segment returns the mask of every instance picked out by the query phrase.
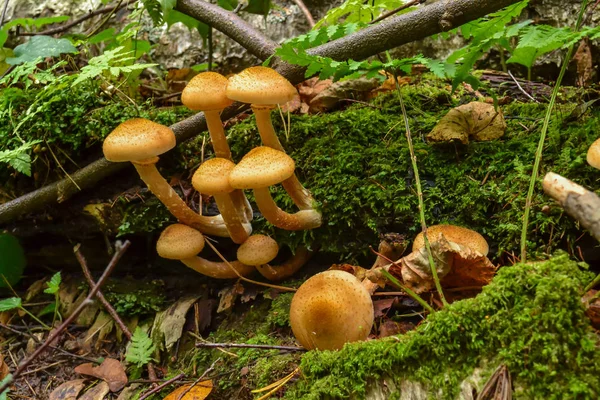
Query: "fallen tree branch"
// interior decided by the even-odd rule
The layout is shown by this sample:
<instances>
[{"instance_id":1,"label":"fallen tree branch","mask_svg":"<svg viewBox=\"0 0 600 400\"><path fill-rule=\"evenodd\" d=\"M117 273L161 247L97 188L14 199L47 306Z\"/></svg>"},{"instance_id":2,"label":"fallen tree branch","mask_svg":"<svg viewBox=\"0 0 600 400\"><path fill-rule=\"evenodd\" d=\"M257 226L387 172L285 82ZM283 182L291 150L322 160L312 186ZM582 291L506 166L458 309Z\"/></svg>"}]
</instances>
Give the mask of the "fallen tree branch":
<instances>
[{"instance_id":1,"label":"fallen tree branch","mask_svg":"<svg viewBox=\"0 0 600 400\"><path fill-rule=\"evenodd\" d=\"M294 346L268 345L251 344L227 343L214 343L202 342L198 342L194 345L199 348L248 348L268 350L292 351L295 352L303 352L307 351L304 347Z\"/></svg>"},{"instance_id":2,"label":"fallen tree branch","mask_svg":"<svg viewBox=\"0 0 600 400\"><path fill-rule=\"evenodd\" d=\"M355 33L309 50L309 53L333 58L337 60L344 60L351 57L356 60L363 59L394 47L427 37L460 25L517 2L519 0L455 0L438 2L418 9L413 12L389 18L381 23L373 25ZM234 14L208 2L197 0L178 0L176 9L189 15L219 30L237 42L252 54L264 60L274 54L275 44L260 32ZM64 201L78 191L69 179L64 179L0 205L0 225L20 215L38 210L50 204ZM103 158L70 175L72 179L83 189L91 187L104 178L116 173L126 167L129 163L111 163ZM200 113L172 126L179 143L206 129L205 117ZM295 85L304 80L305 67L280 62L276 70ZM241 111L239 103L223 111L223 119L231 118Z\"/></svg>"},{"instance_id":3,"label":"fallen tree branch","mask_svg":"<svg viewBox=\"0 0 600 400\"><path fill-rule=\"evenodd\" d=\"M569 215L578 221L600 242L600 197L594 193L575 183L570 180L552 172L548 172L544 178L543 183L543 188L546 193L557 201Z\"/></svg>"},{"instance_id":4,"label":"fallen tree branch","mask_svg":"<svg viewBox=\"0 0 600 400\"><path fill-rule=\"evenodd\" d=\"M110 275L120 259L130 245L130 241L125 242L116 246L116 251L110 262L97 282L90 290L87 296L73 312L69 317L64 320L60 326L50 333L44 342L35 350L31 356L22 362L11 376L0 387L0 394L4 392L12 383L22 375L27 367L71 324L88 305L92 304L92 300ZM75 254L78 260L85 260L79 249L80 245L76 245L74 249Z\"/></svg>"}]
</instances>

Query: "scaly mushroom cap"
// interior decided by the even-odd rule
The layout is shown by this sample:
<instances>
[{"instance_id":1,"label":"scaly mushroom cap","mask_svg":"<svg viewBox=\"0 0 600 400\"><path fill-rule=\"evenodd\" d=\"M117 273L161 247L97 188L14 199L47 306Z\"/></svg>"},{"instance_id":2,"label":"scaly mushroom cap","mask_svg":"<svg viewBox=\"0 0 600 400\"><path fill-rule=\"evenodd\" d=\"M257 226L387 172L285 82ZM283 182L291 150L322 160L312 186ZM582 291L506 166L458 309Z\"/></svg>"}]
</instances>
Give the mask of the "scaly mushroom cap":
<instances>
[{"instance_id":1,"label":"scaly mushroom cap","mask_svg":"<svg viewBox=\"0 0 600 400\"><path fill-rule=\"evenodd\" d=\"M587 161L591 166L595 168L600 169L600 139L595 140L592 144L588 150L587 155Z\"/></svg>"},{"instance_id":2,"label":"scaly mushroom cap","mask_svg":"<svg viewBox=\"0 0 600 400\"><path fill-rule=\"evenodd\" d=\"M255 66L246 69L236 75L229 78L229 82L227 86L227 97L234 100L246 103L257 104L279 104L286 103L292 99L297 93L293 85L276 71L270 68L261 66Z\"/></svg>"},{"instance_id":3,"label":"scaly mushroom cap","mask_svg":"<svg viewBox=\"0 0 600 400\"><path fill-rule=\"evenodd\" d=\"M242 263L248 265L257 266L266 264L273 260L278 255L279 247L276 241L268 236L257 234L249 237L237 250L237 259Z\"/></svg>"},{"instance_id":4,"label":"scaly mushroom cap","mask_svg":"<svg viewBox=\"0 0 600 400\"><path fill-rule=\"evenodd\" d=\"M153 158L164 153L176 146L176 139L173 132L170 128L143 118L136 118L125 121L115 128L105 139L103 145L103 151L107 160L116 162L135 161L139 161Z\"/></svg>"},{"instance_id":5,"label":"scaly mushroom cap","mask_svg":"<svg viewBox=\"0 0 600 400\"><path fill-rule=\"evenodd\" d=\"M203 72L191 79L184 89L181 96L181 100L183 104L192 110L210 111L211 110L221 110L227 107L234 102L225 96L228 83L228 79L219 73L213 72Z\"/></svg>"},{"instance_id":6,"label":"scaly mushroom cap","mask_svg":"<svg viewBox=\"0 0 600 400\"><path fill-rule=\"evenodd\" d=\"M156 246L158 254L164 258L178 260L182 260L196 256L204 248L205 242L203 235L198 231L186 225L180 224L174 224L169 226L161 233Z\"/></svg>"},{"instance_id":7,"label":"scaly mushroom cap","mask_svg":"<svg viewBox=\"0 0 600 400\"><path fill-rule=\"evenodd\" d=\"M315 275L302 284L292 299L290 314L290 321L293 332L297 340L307 349L331 350L343 348L344 343L364 340L369 336L374 319L373 303L368 292L356 277L349 273L338 270L330 270Z\"/></svg>"},{"instance_id":8,"label":"scaly mushroom cap","mask_svg":"<svg viewBox=\"0 0 600 400\"><path fill-rule=\"evenodd\" d=\"M439 239L441 233L449 241L468 247L482 254L482 255L487 256L489 249L488 244L481 234L469 229L452 225L435 225L427 228L427 232L429 243ZM423 233L422 232L417 235L414 241L412 249L413 252L425 246Z\"/></svg>"},{"instance_id":9,"label":"scaly mushroom cap","mask_svg":"<svg viewBox=\"0 0 600 400\"><path fill-rule=\"evenodd\" d=\"M192 184L197 191L208 195L223 194L232 192L234 189L229 182L229 176L235 165L232 161L222 158L213 158L203 163L194 174L192 180Z\"/></svg>"},{"instance_id":10,"label":"scaly mushroom cap","mask_svg":"<svg viewBox=\"0 0 600 400\"><path fill-rule=\"evenodd\" d=\"M231 172L229 176L229 181L232 187L238 189L248 189L263 188L271 186L281 182L293 175L295 167L295 163L293 159L283 152L264 146L260 146L247 153Z\"/></svg>"}]
</instances>

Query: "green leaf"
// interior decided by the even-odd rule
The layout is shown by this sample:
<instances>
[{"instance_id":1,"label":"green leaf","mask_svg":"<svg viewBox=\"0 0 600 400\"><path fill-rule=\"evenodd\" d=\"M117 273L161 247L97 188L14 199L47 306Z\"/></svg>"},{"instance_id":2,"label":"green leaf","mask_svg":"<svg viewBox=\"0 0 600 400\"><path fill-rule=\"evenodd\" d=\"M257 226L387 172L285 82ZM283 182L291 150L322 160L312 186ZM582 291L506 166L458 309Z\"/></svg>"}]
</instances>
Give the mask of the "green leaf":
<instances>
[{"instance_id":1,"label":"green leaf","mask_svg":"<svg viewBox=\"0 0 600 400\"><path fill-rule=\"evenodd\" d=\"M11 297L13 298L8 298L1 300L0 301L0 312L12 310L21 307L22 303L21 299L18 297Z\"/></svg>"},{"instance_id":2,"label":"green leaf","mask_svg":"<svg viewBox=\"0 0 600 400\"><path fill-rule=\"evenodd\" d=\"M517 63L525 66L530 69L538 57L551 51L561 48L567 47L579 39L581 35L572 31L568 28L557 28L546 25L534 25L523 28L524 33L519 37L519 43L512 53L511 57L507 61L507 63Z\"/></svg>"},{"instance_id":3,"label":"green leaf","mask_svg":"<svg viewBox=\"0 0 600 400\"><path fill-rule=\"evenodd\" d=\"M65 39L56 39L51 36L33 36L29 41L14 48L15 57L6 59L7 64L16 65L26 62L34 61L38 58L53 57L66 53L76 53L77 49L73 46L69 40Z\"/></svg>"},{"instance_id":4,"label":"green leaf","mask_svg":"<svg viewBox=\"0 0 600 400\"><path fill-rule=\"evenodd\" d=\"M114 39L114 38L116 34L115 28L109 28L102 31L91 37L87 40L88 44L96 44L110 40Z\"/></svg>"},{"instance_id":5,"label":"green leaf","mask_svg":"<svg viewBox=\"0 0 600 400\"><path fill-rule=\"evenodd\" d=\"M58 291L60 287L61 281L61 274L62 273L58 272L53 275L51 279L46 283L48 287L44 290L44 293L51 294L56 294Z\"/></svg>"},{"instance_id":6,"label":"green leaf","mask_svg":"<svg viewBox=\"0 0 600 400\"><path fill-rule=\"evenodd\" d=\"M203 72L208 70L208 63L203 63L199 64L191 66L191 69L196 72Z\"/></svg>"},{"instance_id":7,"label":"green leaf","mask_svg":"<svg viewBox=\"0 0 600 400\"><path fill-rule=\"evenodd\" d=\"M262 15L266 16L271 6L271 0L249 0L247 6L243 8L244 13L245 12Z\"/></svg>"},{"instance_id":8,"label":"green leaf","mask_svg":"<svg viewBox=\"0 0 600 400\"><path fill-rule=\"evenodd\" d=\"M14 19L2 26L2 29L7 31L12 28L19 25L28 28L34 27L38 29L45 25L63 22L69 20L70 16L51 16L53 17L31 18L20 18Z\"/></svg>"},{"instance_id":9,"label":"green leaf","mask_svg":"<svg viewBox=\"0 0 600 400\"><path fill-rule=\"evenodd\" d=\"M126 353L126 361L136 364L139 368L152 361L152 356L155 350L155 347L152 341L144 331L138 326L133 334L130 345Z\"/></svg>"},{"instance_id":10,"label":"green leaf","mask_svg":"<svg viewBox=\"0 0 600 400\"><path fill-rule=\"evenodd\" d=\"M12 380L12 374L9 374L3 378L0 382L0 386L1 386ZM1 393L0 394L0 400L7 400L7 395L10 391L10 389L8 388Z\"/></svg>"},{"instance_id":11,"label":"green leaf","mask_svg":"<svg viewBox=\"0 0 600 400\"><path fill-rule=\"evenodd\" d=\"M230 11L234 10L237 6L238 5L238 1L236 0L217 0L217 4L221 7L225 9Z\"/></svg>"},{"instance_id":12,"label":"green leaf","mask_svg":"<svg viewBox=\"0 0 600 400\"><path fill-rule=\"evenodd\" d=\"M42 309L37 315L39 317L50 314L54 314L56 310L56 302L52 302Z\"/></svg>"},{"instance_id":13,"label":"green leaf","mask_svg":"<svg viewBox=\"0 0 600 400\"><path fill-rule=\"evenodd\" d=\"M3 275L10 285L16 284L20 279L23 273L26 264L26 260L23 249L15 236L5 233L0 233L0 254L2 255L0 258L0 274ZM6 282L0 276L0 287L6 287Z\"/></svg>"},{"instance_id":14,"label":"green leaf","mask_svg":"<svg viewBox=\"0 0 600 400\"><path fill-rule=\"evenodd\" d=\"M31 177L31 157L28 152L33 146L40 141L33 141L31 142L27 142L22 145L18 148L11 150L6 150L0 151L0 162L4 162L7 163L17 171ZM0 259L0 269L3 262Z\"/></svg>"},{"instance_id":15,"label":"green leaf","mask_svg":"<svg viewBox=\"0 0 600 400\"><path fill-rule=\"evenodd\" d=\"M149 14L155 26L159 26L164 22L163 17L163 13L161 4L159 0L142 0L143 5L146 10Z\"/></svg>"},{"instance_id":16,"label":"green leaf","mask_svg":"<svg viewBox=\"0 0 600 400\"><path fill-rule=\"evenodd\" d=\"M3 46L6 41L8 37L8 32L4 30L0 30L0 48L3 47Z\"/></svg>"}]
</instances>

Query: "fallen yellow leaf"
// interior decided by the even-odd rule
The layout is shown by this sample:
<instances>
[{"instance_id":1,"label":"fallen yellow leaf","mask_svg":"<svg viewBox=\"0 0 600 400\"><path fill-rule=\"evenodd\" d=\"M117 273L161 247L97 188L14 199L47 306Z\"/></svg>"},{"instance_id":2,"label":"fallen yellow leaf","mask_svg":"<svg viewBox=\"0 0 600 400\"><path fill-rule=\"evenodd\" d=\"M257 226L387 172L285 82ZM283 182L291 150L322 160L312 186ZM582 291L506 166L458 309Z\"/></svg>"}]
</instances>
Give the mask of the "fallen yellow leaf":
<instances>
[{"instance_id":1,"label":"fallen yellow leaf","mask_svg":"<svg viewBox=\"0 0 600 400\"><path fill-rule=\"evenodd\" d=\"M213 387L212 380L206 380L198 383L191 388L180 400L203 400L208 397L211 392ZM186 391L193 385L188 384L180 387L175 390L165 397L163 400L178 400L180 395Z\"/></svg>"}]
</instances>

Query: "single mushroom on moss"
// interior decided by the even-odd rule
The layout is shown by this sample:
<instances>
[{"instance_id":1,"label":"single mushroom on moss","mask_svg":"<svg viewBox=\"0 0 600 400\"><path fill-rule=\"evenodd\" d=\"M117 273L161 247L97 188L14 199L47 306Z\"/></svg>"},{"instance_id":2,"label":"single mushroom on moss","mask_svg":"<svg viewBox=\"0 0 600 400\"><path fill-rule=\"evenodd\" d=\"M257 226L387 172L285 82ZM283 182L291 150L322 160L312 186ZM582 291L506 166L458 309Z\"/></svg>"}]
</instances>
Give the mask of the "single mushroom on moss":
<instances>
[{"instance_id":1,"label":"single mushroom on moss","mask_svg":"<svg viewBox=\"0 0 600 400\"><path fill-rule=\"evenodd\" d=\"M354 275L340 270L330 270L315 275L302 284L293 297L290 310L290 322L294 335L300 344L308 349L331 350L341 349L345 343L366 340L371 330L374 320L374 310L372 300L368 292Z\"/></svg>"},{"instance_id":2,"label":"single mushroom on moss","mask_svg":"<svg viewBox=\"0 0 600 400\"><path fill-rule=\"evenodd\" d=\"M270 116L271 111L279 104L288 103L298 92L290 82L273 69L261 66L253 66L229 78L227 89L227 97L234 100L250 104L255 114L258 130L264 145L280 151L285 152L275 132ZM310 193L299 181L295 174L286 179L282 184L296 205L302 210L314 209L314 201Z\"/></svg>"},{"instance_id":3,"label":"single mushroom on moss","mask_svg":"<svg viewBox=\"0 0 600 400\"><path fill-rule=\"evenodd\" d=\"M449 241L462 245L478 252L484 256L487 256L489 249L488 242L477 232L463 227L452 225L443 224L439 225L434 225L427 228L427 236L430 243L436 240L442 235ZM413 243L412 250L413 252L418 250L425 246L423 233L422 232L418 234Z\"/></svg>"},{"instance_id":4,"label":"single mushroom on moss","mask_svg":"<svg viewBox=\"0 0 600 400\"><path fill-rule=\"evenodd\" d=\"M180 224L174 224L167 227L161 234L156 245L157 252L161 257L169 259L179 260L188 267L204 275L219 279L226 279L237 278L238 276L227 263L210 261L196 255L204 249L205 241L202 233L186 225ZM229 264L243 276L249 275L254 270L253 266L246 265L238 261L234 261Z\"/></svg>"},{"instance_id":5,"label":"single mushroom on moss","mask_svg":"<svg viewBox=\"0 0 600 400\"><path fill-rule=\"evenodd\" d=\"M302 267L312 256L312 252L303 246L299 246L292 257L282 264L273 266L269 264L277 255L279 250L279 246L275 240L265 235L253 235L237 249L237 257L239 261L245 264L255 266L259 273L271 281L278 281L290 277Z\"/></svg>"},{"instance_id":6,"label":"single mushroom on moss","mask_svg":"<svg viewBox=\"0 0 600 400\"><path fill-rule=\"evenodd\" d=\"M264 146L253 149L247 154L242 159L231 172L229 179L231 186L238 189L253 189L256 203L263 216L276 227L288 230L302 230L315 228L321 226L321 214L315 210L301 210L293 214L289 214L278 207L270 194L269 187L282 182L293 174L295 166L293 159L283 152Z\"/></svg>"},{"instance_id":7,"label":"single mushroom on moss","mask_svg":"<svg viewBox=\"0 0 600 400\"><path fill-rule=\"evenodd\" d=\"M238 244L244 243L248 238L252 231L252 226L243 217L243 210L238 209L229 194L235 190L229 183L229 175L231 171L235 166L233 162L224 158L213 158L203 163L194 174L192 179L192 183L195 189L201 193L213 196L232 240Z\"/></svg>"},{"instance_id":8,"label":"single mushroom on moss","mask_svg":"<svg viewBox=\"0 0 600 400\"><path fill-rule=\"evenodd\" d=\"M191 110L204 112L210 137L216 157L232 160L231 153L220 116L222 110L234 103L226 95L226 90L228 82L227 78L220 74L215 72L203 72L192 78L183 91L181 97L181 102ZM241 190L235 190L229 194L232 198L237 208L244 209L244 216L247 221L252 220L252 210L248 201Z\"/></svg>"},{"instance_id":9,"label":"single mushroom on moss","mask_svg":"<svg viewBox=\"0 0 600 400\"><path fill-rule=\"evenodd\" d=\"M597 140L593 142L591 146L589 148L587 154L587 160L588 164L595 168L600 169L600 139L597 139Z\"/></svg>"},{"instance_id":10,"label":"single mushroom on moss","mask_svg":"<svg viewBox=\"0 0 600 400\"><path fill-rule=\"evenodd\" d=\"M157 170L156 164L159 160L158 156L173 148L176 143L175 135L170 128L142 118L136 118L123 122L112 131L105 139L103 145L103 151L107 160L115 162L132 162L138 173L149 189L168 209L180 222L194 227L207 234L229 238L229 234L221 216L208 217L200 215L190 209Z\"/></svg>"}]
</instances>

